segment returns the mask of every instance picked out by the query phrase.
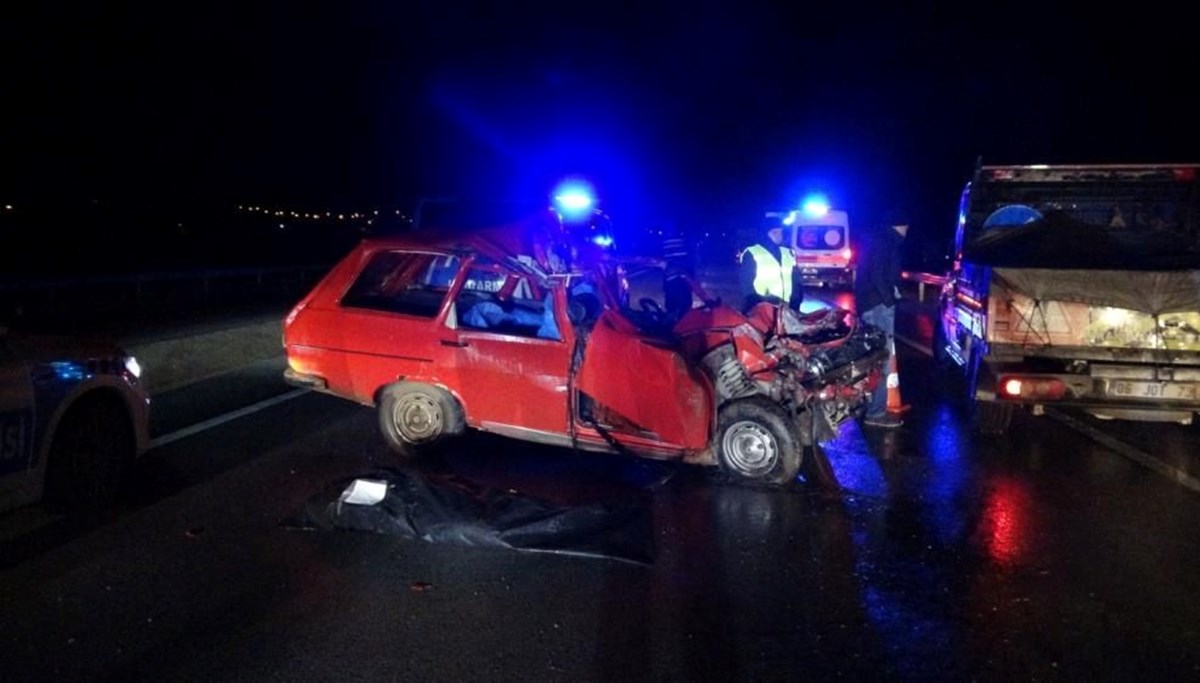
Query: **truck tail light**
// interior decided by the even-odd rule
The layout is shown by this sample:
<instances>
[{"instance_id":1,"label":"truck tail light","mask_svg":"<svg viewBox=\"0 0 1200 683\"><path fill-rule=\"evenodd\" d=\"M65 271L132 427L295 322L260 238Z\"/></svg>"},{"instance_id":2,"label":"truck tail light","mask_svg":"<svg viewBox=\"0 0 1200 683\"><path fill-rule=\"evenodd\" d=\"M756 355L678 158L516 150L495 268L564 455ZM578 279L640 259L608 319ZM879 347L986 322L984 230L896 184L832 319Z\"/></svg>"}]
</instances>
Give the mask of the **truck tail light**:
<instances>
[{"instance_id":1,"label":"truck tail light","mask_svg":"<svg viewBox=\"0 0 1200 683\"><path fill-rule=\"evenodd\" d=\"M1001 396L1007 398L1033 400L1058 400L1065 396L1067 388L1064 382L1056 378L1016 376L1007 375L1000 377L999 386Z\"/></svg>"}]
</instances>

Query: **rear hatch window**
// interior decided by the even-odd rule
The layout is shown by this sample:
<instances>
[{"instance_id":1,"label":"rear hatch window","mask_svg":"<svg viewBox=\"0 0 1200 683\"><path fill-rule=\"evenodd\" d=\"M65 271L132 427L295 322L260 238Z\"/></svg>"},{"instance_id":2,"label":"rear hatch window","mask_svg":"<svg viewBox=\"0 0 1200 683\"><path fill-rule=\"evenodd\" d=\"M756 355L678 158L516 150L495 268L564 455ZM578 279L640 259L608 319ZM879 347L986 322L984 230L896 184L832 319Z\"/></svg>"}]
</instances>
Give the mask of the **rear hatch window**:
<instances>
[{"instance_id":1,"label":"rear hatch window","mask_svg":"<svg viewBox=\"0 0 1200 683\"><path fill-rule=\"evenodd\" d=\"M458 256L396 251L387 251L374 254L340 302L342 306L383 311L429 318L436 316L444 301L460 265Z\"/></svg>"}]
</instances>

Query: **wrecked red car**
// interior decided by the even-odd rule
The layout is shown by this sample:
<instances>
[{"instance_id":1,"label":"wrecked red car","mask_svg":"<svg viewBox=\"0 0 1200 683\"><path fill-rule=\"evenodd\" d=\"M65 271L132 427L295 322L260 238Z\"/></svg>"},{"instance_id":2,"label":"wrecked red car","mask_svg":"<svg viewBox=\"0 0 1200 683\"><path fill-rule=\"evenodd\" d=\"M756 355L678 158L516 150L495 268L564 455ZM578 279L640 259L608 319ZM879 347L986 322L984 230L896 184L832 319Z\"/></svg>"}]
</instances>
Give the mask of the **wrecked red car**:
<instances>
[{"instance_id":1,"label":"wrecked red car","mask_svg":"<svg viewBox=\"0 0 1200 683\"><path fill-rule=\"evenodd\" d=\"M672 321L654 300L642 298L637 309L624 305L625 275L619 263L590 260L556 272L530 250L520 227L458 235L420 234L366 240L353 250L286 316L284 330L287 381L377 408L380 430L391 447L404 457L437 448L469 427L529 441L721 467L735 476L779 484L796 478L808 447L832 437L838 425L862 408L886 358L886 339L877 328L859 324L854 314L837 308L804 315L763 303L746 316L713 300Z\"/></svg>"}]
</instances>

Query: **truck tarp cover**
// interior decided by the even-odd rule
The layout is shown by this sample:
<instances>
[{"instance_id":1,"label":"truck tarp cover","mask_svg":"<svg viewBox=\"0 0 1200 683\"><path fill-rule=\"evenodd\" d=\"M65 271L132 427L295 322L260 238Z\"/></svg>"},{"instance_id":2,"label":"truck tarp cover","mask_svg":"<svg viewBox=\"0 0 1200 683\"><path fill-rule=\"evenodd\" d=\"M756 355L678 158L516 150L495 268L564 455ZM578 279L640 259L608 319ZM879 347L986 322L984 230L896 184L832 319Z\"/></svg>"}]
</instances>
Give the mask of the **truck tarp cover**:
<instances>
[{"instance_id":1,"label":"truck tarp cover","mask_svg":"<svg viewBox=\"0 0 1200 683\"><path fill-rule=\"evenodd\" d=\"M614 559L640 564L651 564L653 553L653 530L649 506L630 503L615 505L596 503L569 505L553 503L511 490L488 486L458 476L387 469L365 475L370 481L386 484L386 493L379 502L370 505L352 504L342 500L353 479L338 484L310 498L300 518L284 524L305 529L368 531L440 544L543 552Z\"/></svg>"},{"instance_id":2,"label":"truck tarp cover","mask_svg":"<svg viewBox=\"0 0 1200 683\"><path fill-rule=\"evenodd\" d=\"M1060 301L1133 310L1153 315L1200 310L1200 270L1180 271L1130 271L1030 268L994 268L992 274L994 286L1025 295L1037 301Z\"/></svg>"}]
</instances>

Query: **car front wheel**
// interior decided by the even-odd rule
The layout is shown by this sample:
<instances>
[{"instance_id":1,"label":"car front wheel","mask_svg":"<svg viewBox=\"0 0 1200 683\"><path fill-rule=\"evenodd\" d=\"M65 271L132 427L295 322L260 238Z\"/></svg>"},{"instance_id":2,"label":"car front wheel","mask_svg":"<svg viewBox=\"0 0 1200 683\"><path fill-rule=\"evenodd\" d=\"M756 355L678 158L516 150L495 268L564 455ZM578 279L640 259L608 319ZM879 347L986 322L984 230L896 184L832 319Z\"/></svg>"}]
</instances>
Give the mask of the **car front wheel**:
<instances>
[{"instance_id":1,"label":"car front wheel","mask_svg":"<svg viewBox=\"0 0 1200 683\"><path fill-rule=\"evenodd\" d=\"M378 403L378 415L382 434L393 451L406 458L416 457L443 445L450 438L461 434L466 426L462 408L454 397L441 388L427 384L403 382L384 388Z\"/></svg>"},{"instance_id":2,"label":"car front wheel","mask_svg":"<svg viewBox=\"0 0 1200 683\"><path fill-rule=\"evenodd\" d=\"M771 484L784 484L796 479L802 460L802 451L793 422L781 407L763 397L750 397L728 403L719 410L716 440L718 460L723 471L738 478Z\"/></svg>"},{"instance_id":3,"label":"car front wheel","mask_svg":"<svg viewBox=\"0 0 1200 683\"><path fill-rule=\"evenodd\" d=\"M136 451L136 441L128 413L119 400L109 397L83 399L70 408L59 423L50 449L44 499L50 508L71 514L101 511L114 503L120 493Z\"/></svg>"}]
</instances>

